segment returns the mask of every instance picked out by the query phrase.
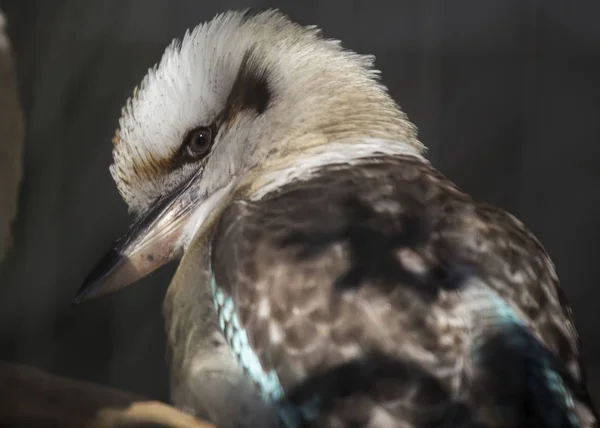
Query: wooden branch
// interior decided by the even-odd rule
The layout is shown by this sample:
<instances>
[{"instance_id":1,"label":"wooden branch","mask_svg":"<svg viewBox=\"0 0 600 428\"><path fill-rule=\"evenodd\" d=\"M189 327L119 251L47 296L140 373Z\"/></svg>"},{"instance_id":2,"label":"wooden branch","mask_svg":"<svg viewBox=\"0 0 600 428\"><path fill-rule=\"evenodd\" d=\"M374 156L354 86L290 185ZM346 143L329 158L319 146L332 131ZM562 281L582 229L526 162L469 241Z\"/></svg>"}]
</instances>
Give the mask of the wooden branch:
<instances>
[{"instance_id":1,"label":"wooden branch","mask_svg":"<svg viewBox=\"0 0 600 428\"><path fill-rule=\"evenodd\" d=\"M101 428L132 428L136 427L173 428L216 428L212 425L196 419L166 404L156 401L150 401L136 395L87 382L52 375L39 370L21 365L1 362L0 367L0 426L22 427Z\"/></svg>"}]
</instances>

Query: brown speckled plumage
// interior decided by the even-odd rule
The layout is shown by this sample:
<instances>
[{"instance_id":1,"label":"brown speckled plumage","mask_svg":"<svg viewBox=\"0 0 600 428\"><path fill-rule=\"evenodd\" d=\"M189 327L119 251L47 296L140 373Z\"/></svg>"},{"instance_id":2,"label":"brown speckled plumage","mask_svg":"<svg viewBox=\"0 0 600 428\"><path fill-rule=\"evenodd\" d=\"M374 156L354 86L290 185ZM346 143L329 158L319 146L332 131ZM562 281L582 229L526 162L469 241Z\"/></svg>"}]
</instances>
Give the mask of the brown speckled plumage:
<instances>
[{"instance_id":1,"label":"brown speckled plumage","mask_svg":"<svg viewBox=\"0 0 600 428\"><path fill-rule=\"evenodd\" d=\"M463 286L472 277L482 280L510 305L540 341L564 363L575 383L582 386L577 334L551 260L535 237L516 219L502 210L474 201L434 169L420 160L400 156L396 158L373 158L358 166L327 166L311 179L288 184L257 202L236 201L224 213L214 235L212 261L216 282L233 299L241 322L265 370L275 369L287 395L306 394L299 385L310 376L328 371L343 364L389 365L389 369L366 393L335 400L330 419L325 412L320 420L327 426L426 426L457 411L463 422L488 421L490 426L517 426L490 415L484 399L473 395L478 381L470 354L480 326L471 324L465 313ZM403 423L377 425L375 419L399 418ZM402 382L390 381L397 371ZM489 370L510 370L496 367Z\"/></svg>"}]
</instances>

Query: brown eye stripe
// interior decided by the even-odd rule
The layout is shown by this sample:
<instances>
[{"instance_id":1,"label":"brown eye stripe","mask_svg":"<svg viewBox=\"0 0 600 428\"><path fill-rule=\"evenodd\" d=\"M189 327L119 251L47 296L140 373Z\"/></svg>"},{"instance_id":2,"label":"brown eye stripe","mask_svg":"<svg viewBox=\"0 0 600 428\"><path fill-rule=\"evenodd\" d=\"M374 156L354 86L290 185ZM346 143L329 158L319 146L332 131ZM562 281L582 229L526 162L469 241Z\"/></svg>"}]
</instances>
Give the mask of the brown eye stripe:
<instances>
[{"instance_id":1,"label":"brown eye stripe","mask_svg":"<svg viewBox=\"0 0 600 428\"><path fill-rule=\"evenodd\" d=\"M258 115L262 114L268 107L272 99L272 95L268 80L268 75L265 69L258 66L259 62L256 58L254 49L249 49L244 55L238 73L226 102L225 107L219 116L219 118L224 124L233 122L236 116L244 110L250 109L255 110Z\"/></svg>"},{"instance_id":2,"label":"brown eye stripe","mask_svg":"<svg viewBox=\"0 0 600 428\"><path fill-rule=\"evenodd\" d=\"M269 85L269 76L264 67L260 66L254 49L249 49L244 55L237 75L224 107L210 126L212 133L212 144L220 131L227 128L229 124L234 122L237 116L244 110L253 110L259 115L263 113L268 109L273 97L272 91ZM203 162L210 154L210 150L203 156L193 159L183 153L183 140L181 146L171 157L161 158L150 156L136 158L131 168L141 181L153 180L158 177L167 175L186 164L196 162ZM118 146L123 144L118 130L113 138L113 145Z\"/></svg>"}]
</instances>

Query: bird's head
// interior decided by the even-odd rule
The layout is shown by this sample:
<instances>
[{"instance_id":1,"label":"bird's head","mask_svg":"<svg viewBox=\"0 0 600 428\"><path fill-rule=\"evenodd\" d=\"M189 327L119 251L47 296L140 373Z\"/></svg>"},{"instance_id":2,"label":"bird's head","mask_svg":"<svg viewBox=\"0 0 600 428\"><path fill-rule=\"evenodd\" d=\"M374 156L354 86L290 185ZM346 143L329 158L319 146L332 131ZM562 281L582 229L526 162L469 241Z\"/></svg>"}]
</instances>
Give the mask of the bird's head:
<instances>
[{"instance_id":1,"label":"bird's head","mask_svg":"<svg viewBox=\"0 0 600 428\"><path fill-rule=\"evenodd\" d=\"M181 254L194 236L211 222L234 195L272 180L273 173L302 162L307 153L322 157L331 143L343 152L345 145L361 140L391 141L420 152L422 148L413 127L378 80L372 57L360 55L342 48L339 42L322 38L317 28L300 26L276 10L254 14L247 11L224 13L186 33L182 41L174 41L166 50L160 62L149 71L124 107L114 139L113 163L109 169L120 193L136 220L128 232L87 278L76 300L108 293L131 283Z\"/></svg>"}]
</instances>

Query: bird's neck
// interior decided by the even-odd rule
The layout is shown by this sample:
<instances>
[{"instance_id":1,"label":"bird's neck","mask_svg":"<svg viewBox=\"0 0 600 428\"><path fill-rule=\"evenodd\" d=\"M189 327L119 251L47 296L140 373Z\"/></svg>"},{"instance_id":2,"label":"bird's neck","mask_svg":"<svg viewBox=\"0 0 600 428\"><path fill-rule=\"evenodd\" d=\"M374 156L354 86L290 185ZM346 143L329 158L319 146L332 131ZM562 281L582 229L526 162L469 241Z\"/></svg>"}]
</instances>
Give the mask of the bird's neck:
<instances>
[{"instance_id":1,"label":"bird's neck","mask_svg":"<svg viewBox=\"0 0 600 428\"><path fill-rule=\"evenodd\" d=\"M258 199L285 184L310 177L324 167L337 164L352 164L377 156L390 156L409 155L423 159L424 145L418 140L416 128L386 92L371 81L367 83L349 77L344 83L332 78L307 90L305 97L296 103L303 108L297 110L292 107L286 119L290 121L284 133L273 136L274 144L267 144L259 165L253 165L247 181L253 184L245 192L250 199Z\"/></svg>"},{"instance_id":2,"label":"bird's neck","mask_svg":"<svg viewBox=\"0 0 600 428\"><path fill-rule=\"evenodd\" d=\"M364 138L350 141L340 141L319 145L304 149L300 152L294 151L267 163L253 175L252 182L246 193L251 200L258 200L284 185L295 181L308 179L325 167L332 165L358 164L376 156L412 156L427 162L423 155L421 147L405 141L376 138Z\"/></svg>"}]
</instances>

